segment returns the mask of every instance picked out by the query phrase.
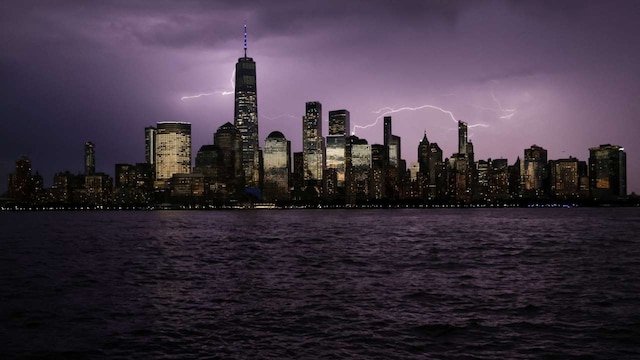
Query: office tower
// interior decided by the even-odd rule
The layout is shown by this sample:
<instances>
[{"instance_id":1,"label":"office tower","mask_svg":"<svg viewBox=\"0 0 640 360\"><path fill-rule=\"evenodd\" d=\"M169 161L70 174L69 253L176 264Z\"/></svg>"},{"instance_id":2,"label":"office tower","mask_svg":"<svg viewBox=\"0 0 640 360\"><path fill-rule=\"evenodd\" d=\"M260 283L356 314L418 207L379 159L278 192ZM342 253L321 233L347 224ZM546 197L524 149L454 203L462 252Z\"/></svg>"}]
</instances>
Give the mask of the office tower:
<instances>
[{"instance_id":1,"label":"office tower","mask_svg":"<svg viewBox=\"0 0 640 360\"><path fill-rule=\"evenodd\" d=\"M410 174L410 180L411 182L415 182L418 181L418 175L420 171L420 163L418 162L413 162L409 164L411 165L410 166L409 170Z\"/></svg>"},{"instance_id":2,"label":"office tower","mask_svg":"<svg viewBox=\"0 0 640 360\"><path fill-rule=\"evenodd\" d=\"M429 143L429 149L428 162L429 166L428 171L428 196L431 198L443 197L446 192L446 187L445 164L443 160L443 152L437 143Z\"/></svg>"},{"instance_id":3,"label":"office tower","mask_svg":"<svg viewBox=\"0 0 640 360\"><path fill-rule=\"evenodd\" d=\"M84 194L81 202L90 205L104 205L110 200L113 188L113 179L109 175L102 173L96 173L89 175L85 175L84 180Z\"/></svg>"},{"instance_id":4,"label":"office tower","mask_svg":"<svg viewBox=\"0 0 640 360\"><path fill-rule=\"evenodd\" d=\"M430 161L430 144L428 140L426 134L426 130L424 135L419 143L418 148L418 155L417 159L418 159L419 172L423 174L428 178L430 164L429 159Z\"/></svg>"},{"instance_id":5,"label":"office tower","mask_svg":"<svg viewBox=\"0 0 640 360\"><path fill-rule=\"evenodd\" d=\"M115 164L115 187L113 193L113 203L121 205L147 204L151 200L150 196L153 189L153 174L151 170L151 164L146 163L128 164Z\"/></svg>"},{"instance_id":6,"label":"office tower","mask_svg":"<svg viewBox=\"0 0 640 360\"><path fill-rule=\"evenodd\" d=\"M476 173L475 191L473 193L475 201L476 200L484 202L490 202L490 177L492 176L491 169L491 159L486 160L479 160L475 166L477 170Z\"/></svg>"},{"instance_id":7,"label":"office tower","mask_svg":"<svg viewBox=\"0 0 640 360\"><path fill-rule=\"evenodd\" d=\"M349 136L350 128L350 114L348 110L340 109L342 110L334 110L329 112L329 135L336 135Z\"/></svg>"},{"instance_id":8,"label":"office tower","mask_svg":"<svg viewBox=\"0 0 640 360\"><path fill-rule=\"evenodd\" d=\"M547 160L547 150L534 144L528 149L524 149L524 158L521 164L522 190L525 197L539 197L543 195L546 189L546 185L548 181Z\"/></svg>"},{"instance_id":9,"label":"office tower","mask_svg":"<svg viewBox=\"0 0 640 360\"><path fill-rule=\"evenodd\" d=\"M303 117L303 145L304 177L305 183L311 182L316 183L320 183L323 178L323 170L325 166L325 154L324 143L322 135L322 107L319 101L307 102L305 114Z\"/></svg>"},{"instance_id":10,"label":"office tower","mask_svg":"<svg viewBox=\"0 0 640 360\"><path fill-rule=\"evenodd\" d=\"M159 122L157 125L155 147L155 167L156 180L161 181L167 181L175 174L186 174L191 173L191 124L186 122Z\"/></svg>"},{"instance_id":11,"label":"office tower","mask_svg":"<svg viewBox=\"0 0 640 360\"><path fill-rule=\"evenodd\" d=\"M214 144L220 149L221 155L221 168L219 174L219 181L226 188L224 192L229 193L234 193L241 190L244 183L243 179L244 175L243 165L242 138L240 131L232 124L228 122L218 128L214 136Z\"/></svg>"},{"instance_id":12,"label":"office tower","mask_svg":"<svg viewBox=\"0 0 640 360\"><path fill-rule=\"evenodd\" d=\"M514 198L514 199L523 197L522 196L521 169L522 160L518 157L514 164L508 166L508 173L509 193L510 197Z\"/></svg>"},{"instance_id":13,"label":"office tower","mask_svg":"<svg viewBox=\"0 0 640 360\"><path fill-rule=\"evenodd\" d=\"M392 134L392 116L384 116L384 132L385 160L385 164L397 168L398 172L402 172L406 169L400 169L401 161L401 141L400 137Z\"/></svg>"},{"instance_id":14,"label":"office tower","mask_svg":"<svg viewBox=\"0 0 640 360\"><path fill-rule=\"evenodd\" d=\"M19 203L23 202L27 202L31 200L33 193L33 187L31 169L31 160L25 156L23 156L15 162L15 169L14 173L10 174L8 178L8 197Z\"/></svg>"},{"instance_id":15,"label":"office tower","mask_svg":"<svg viewBox=\"0 0 640 360\"><path fill-rule=\"evenodd\" d=\"M363 201L369 198L370 190L371 189L370 178L372 162L372 152L371 147L365 139L359 139L356 135L347 137L346 148L346 188L347 202L352 203L359 201Z\"/></svg>"},{"instance_id":16,"label":"office tower","mask_svg":"<svg viewBox=\"0 0 640 360\"><path fill-rule=\"evenodd\" d=\"M84 145L84 175L93 175L95 172L95 145L91 142L86 142Z\"/></svg>"},{"instance_id":17,"label":"office tower","mask_svg":"<svg viewBox=\"0 0 640 360\"><path fill-rule=\"evenodd\" d=\"M468 203L472 200L473 190L473 174L471 170L474 166L470 164L470 160L464 153L457 153L452 155L449 161L447 173L449 177L449 196L456 202Z\"/></svg>"},{"instance_id":18,"label":"office tower","mask_svg":"<svg viewBox=\"0 0 640 360\"><path fill-rule=\"evenodd\" d=\"M155 162L155 147L156 127L149 126L145 128L145 163L153 165Z\"/></svg>"},{"instance_id":19,"label":"office tower","mask_svg":"<svg viewBox=\"0 0 640 360\"><path fill-rule=\"evenodd\" d=\"M293 188L292 199L297 200L302 200L302 190L304 186L304 156L303 152L295 152L293 155L293 170L291 175L292 187Z\"/></svg>"},{"instance_id":20,"label":"office tower","mask_svg":"<svg viewBox=\"0 0 640 360\"><path fill-rule=\"evenodd\" d=\"M194 172L202 174L205 178L205 182L208 182L218 178L218 172L221 170L222 156L220 148L216 145L212 145L202 145L196 154Z\"/></svg>"},{"instance_id":21,"label":"office tower","mask_svg":"<svg viewBox=\"0 0 640 360\"><path fill-rule=\"evenodd\" d=\"M131 164L119 163L121 164L115 164L115 189L126 188L135 188L137 179L136 173L136 169L135 165Z\"/></svg>"},{"instance_id":22,"label":"office tower","mask_svg":"<svg viewBox=\"0 0 640 360\"><path fill-rule=\"evenodd\" d=\"M490 199L494 201L497 200L505 200L509 198L509 167L507 159L493 159L490 166L489 189Z\"/></svg>"},{"instance_id":23,"label":"office tower","mask_svg":"<svg viewBox=\"0 0 640 360\"><path fill-rule=\"evenodd\" d=\"M549 161L550 169L550 177L551 195L557 198L564 199L578 198L580 194L580 165L578 159L571 157L570 158L554 160Z\"/></svg>"},{"instance_id":24,"label":"office tower","mask_svg":"<svg viewBox=\"0 0 640 360\"><path fill-rule=\"evenodd\" d=\"M264 181L263 196L265 200L269 201L290 200L289 180L291 171L291 144L280 131L275 131L270 133L265 142L263 153L264 169Z\"/></svg>"},{"instance_id":25,"label":"office tower","mask_svg":"<svg viewBox=\"0 0 640 360\"><path fill-rule=\"evenodd\" d=\"M589 168L589 179L591 195L593 199L598 200L614 199L618 197L624 197L627 195L626 182L626 154L623 147L617 145L605 144L598 147L590 147Z\"/></svg>"},{"instance_id":26,"label":"office tower","mask_svg":"<svg viewBox=\"0 0 640 360\"><path fill-rule=\"evenodd\" d=\"M245 24L244 39L244 57L239 58L236 65L235 78L235 99L234 124L240 133L242 141L242 161L244 176L245 186L250 187L259 187L260 173L259 163L260 159L259 148L257 95L256 76L256 64L252 58L247 57L247 39L246 26Z\"/></svg>"},{"instance_id":27,"label":"office tower","mask_svg":"<svg viewBox=\"0 0 640 360\"><path fill-rule=\"evenodd\" d=\"M350 113L346 110L335 110L329 112L329 133L326 140L326 169L335 169L338 187L343 187L345 179L345 148L346 140L350 126Z\"/></svg>"},{"instance_id":28,"label":"office tower","mask_svg":"<svg viewBox=\"0 0 640 360\"><path fill-rule=\"evenodd\" d=\"M386 146L382 144L371 144L371 160L370 183L370 187L369 194L371 199L379 200L386 198L386 182L385 171L386 165L385 165L388 152Z\"/></svg>"},{"instance_id":29,"label":"office tower","mask_svg":"<svg viewBox=\"0 0 640 360\"><path fill-rule=\"evenodd\" d=\"M458 121L458 153L462 154L466 154L467 152L468 134L468 127L467 123L462 121Z\"/></svg>"}]
</instances>

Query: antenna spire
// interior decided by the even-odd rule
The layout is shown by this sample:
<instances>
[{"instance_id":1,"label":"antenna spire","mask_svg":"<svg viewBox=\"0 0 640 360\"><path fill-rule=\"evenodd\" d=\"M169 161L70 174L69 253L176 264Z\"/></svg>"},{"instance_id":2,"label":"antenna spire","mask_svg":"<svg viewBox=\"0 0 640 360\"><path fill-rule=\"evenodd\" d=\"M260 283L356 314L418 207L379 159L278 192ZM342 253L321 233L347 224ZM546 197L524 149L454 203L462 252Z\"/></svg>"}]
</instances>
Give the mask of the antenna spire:
<instances>
[{"instance_id":1,"label":"antenna spire","mask_svg":"<svg viewBox=\"0 0 640 360\"><path fill-rule=\"evenodd\" d=\"M247 55L247 26L245 21L244 28L244 56L246 59Z\"/></svg>"}]
</instances>

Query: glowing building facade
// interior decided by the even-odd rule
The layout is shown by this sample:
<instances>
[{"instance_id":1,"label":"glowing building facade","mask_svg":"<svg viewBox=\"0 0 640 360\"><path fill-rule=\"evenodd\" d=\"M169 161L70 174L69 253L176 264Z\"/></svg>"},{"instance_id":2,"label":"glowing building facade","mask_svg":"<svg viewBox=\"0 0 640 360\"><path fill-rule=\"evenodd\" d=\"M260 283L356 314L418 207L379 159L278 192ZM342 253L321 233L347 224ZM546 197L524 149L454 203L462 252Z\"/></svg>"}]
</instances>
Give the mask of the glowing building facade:
<instances>
[{"instance_id":1,"label":"glowing building facade","mask_svg":"<svg viewBox=\"0 0 640 360\"><path fill-rule=\"evenodd\" d=\"M536 197L541 196L544 192L548 178L547 161L547 150L534 144L528 149L524 149L524 158L521 164L521 178L523 195L527 197Z\"/></svg>"},{"instance_id":2,"label":"glowing building facade","mask_svg":"<svg viewBox=\"0 0 640 360\"><path fill-rule=\"evenodd\" d=\"M289 181L291 170L291 144L280 131L273 131L267 138L265 142L263 155L264 171L264 179L263 196L266 201L290 200L290 181Z\"/></svg>"},{"instance_id":3,"label":"glowing building facade","mask_svg":"<svg viewBox=\"0 0 640 360\"><path fill-rule=\"evenodd\" d=\"M191 173L191 124L186 122L159 122L157 128L155 146L155 172L156 180L167 181L175 174L186 174Z\"/></svg>"},{"instance_id":4,"label":"glowing building facade","mask_svg":"<svg viewBox=\"0 0 640 360\"><path fill-rule=\"evenodd\" d=\"M338 187L344 186L345 178L345 150L346 140L350 126L350 113L346 110L329 111L329 133L326 139L326 169L335 169Z\"/></svg>"},{"instance_id":5,"label":"glowing building facade","mask_svg":"<svg viewBox=\"0 0 640 360\"><path fill-rule=\"evenodd\" d=\"M589 167L589 186L592 198L596 200L607 199L612 199L618 197L625 197L627 193L626 184L627 179L626 168L626 154L623 147L616 145L605 144L598 147L590 148Z\"/></svg>"},{"instance_id":6,"label":"glowing building facade","mask_svg":"<svg viewBox=\"0 0 640 360\"><path fill-rule=\"evenodd\" d=\"M260 180L260 151L259 146L258 123L257 89L256 82L256 64L252 58L247 57L246 26L245 24L244 43L244 57L238 59L235 72L235 95L234 124L240 133L242 141L242 166L244 173L245 186L250 187L255 187L259 186Z\"/></svg>"},{"instance_id":7,"label":"glowing building facade","mask_svg":"<svg viewBox=\"0 0 640 360\"><path fill-rule=\"evenodd\" d=\"M323 170L325 167L325 156L324 139L322 136L322 109L321 102L307 102L305 114L303 117L303 169L305 182L321 182L323 178Z\"/></svg>"}]
</instances>

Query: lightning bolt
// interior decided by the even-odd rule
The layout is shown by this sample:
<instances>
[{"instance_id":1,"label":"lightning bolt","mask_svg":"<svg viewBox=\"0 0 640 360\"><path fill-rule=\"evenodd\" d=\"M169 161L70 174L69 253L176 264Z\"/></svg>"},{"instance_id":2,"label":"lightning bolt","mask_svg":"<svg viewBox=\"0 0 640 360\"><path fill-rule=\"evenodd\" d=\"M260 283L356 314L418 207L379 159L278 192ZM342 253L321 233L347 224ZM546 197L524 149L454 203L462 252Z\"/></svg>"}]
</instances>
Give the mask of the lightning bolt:
<instances>
[{"instance_id":1,"label":"lightning bolt","mask_svg":"<svg viewBox=\"0 0 640 360\"><path fill-rule=\"evenodd\" d=\"M490 91L492 99L498 107L502 115L498 117L501 119L510 119L516 114L517 110L518 109L509 109L503 108L502 104L500 102L495 95L494 91L493 90L493 86L490 85ZM498 83L498 81L496 80L492 80L491 83Z\"/></svg>"},{"instance_id":2,"label":"lightning bolt","mask_svg":"<svg viewBox=\"0 0 640 360\"><path fill-rule=\"evenodd\" d=\"M517 110L515 109L505 109L495 95L492 89L491 91L491 95L493 100L496 104L503 115L498 118L503 119L510 119L516 114Z\"/></svg>"},{"instance_id":3,"label":"lightning bolt","mask_svg":"<svg viewBox=\"0 0 640 360\"><path fill-rule=\"evenodd\" d=\"M234 94L234 90L216 90L214 91L205 93L201 93L196 95L194 95L185 96L181 97L182 102L183 100L199 98L205 96L220 95L224 96ZM231 88L234 89L235 87L235 69L234 69L231 75L230 80Z\"/></svg>"},{"instance_id":4,"label":"lightning bolt","mask_svg":"<svg viewBox=\"0 0 640 360\"><path fill-rule=\"evenodd\" d=\"M384 107L372 113L380 114L373 123L365 125L354 125L352 132L352 135L355 135L357 129L364 129L372 127L376 125L383 117L393 113L396 113L404 111L416 111L424 109L432 109L437 110L448 115L456 124L458 121L451 111L442 108L434 105L425 104L417 107L403 107L395 109L390 107ZM489 127L485 124L474 124L472 125L468 125L469 128L478 127Z\"/></svg>"}]
</instances>

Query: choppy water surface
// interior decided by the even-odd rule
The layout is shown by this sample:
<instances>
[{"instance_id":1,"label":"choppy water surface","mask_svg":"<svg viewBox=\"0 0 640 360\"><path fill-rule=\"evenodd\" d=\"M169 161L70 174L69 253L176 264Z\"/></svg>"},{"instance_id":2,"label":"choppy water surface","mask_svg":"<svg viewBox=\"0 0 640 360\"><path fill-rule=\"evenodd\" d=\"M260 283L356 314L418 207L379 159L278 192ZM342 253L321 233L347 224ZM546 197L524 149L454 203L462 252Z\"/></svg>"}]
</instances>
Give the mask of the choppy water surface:
<instances>
[{"instance_id":1,"label":"choppy water surface","mask_svg":"<svg viewBox=\"0 0 640 360\"><path fill-rule=\"evenodd\" d=\"M639 358L640 350L640 209L614 209L306 210L179 212L74 212L0 213L0 357L85 358L362 358L382 359L431 358Z\"/></svg>"}]
</instances>

